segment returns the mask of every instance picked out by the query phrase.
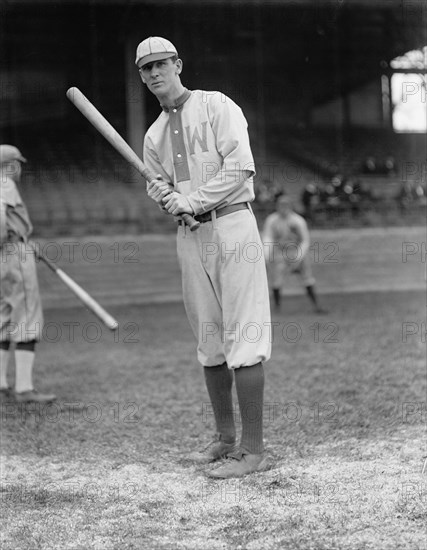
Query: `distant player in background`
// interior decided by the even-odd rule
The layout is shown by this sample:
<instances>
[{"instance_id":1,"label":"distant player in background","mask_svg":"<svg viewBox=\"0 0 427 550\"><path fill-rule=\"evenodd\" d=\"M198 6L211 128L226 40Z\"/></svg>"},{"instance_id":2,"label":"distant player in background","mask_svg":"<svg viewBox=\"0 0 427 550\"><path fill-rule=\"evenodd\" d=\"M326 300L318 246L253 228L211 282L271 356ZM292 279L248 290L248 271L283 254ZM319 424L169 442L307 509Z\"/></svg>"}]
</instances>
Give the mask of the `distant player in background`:
<instances>
[{"instance_id":1,"label":"distant player in background","mask_svg":"<svg viewBox=\"0 0 427 550\"><path fill-rule=\"evenodd\" d=\"M308 228L305 219L294 211L291 199L285 193L281 192L275 195L275 205L276 211L266 218L262 234L271 287L273 292L273 298L276 310L280 310L281 302L281 290L288 274L296 274L302 282L316 313L323 314L328 312L320 306L315 289L315 280L312 274L311 263L309 255L310 239Z\"/></svg>"},{"instance_id":2,"label":"distant player in background","mask_svg":"<svg viewBox=\"0 0 427 550\"><path fill-rule=\"evenodd\" d=\"M11 343L15 343L15 388L14 397L19 402L49 402L56 399L56 395L39 393L34 389L32 377L36 342L41 339L43 320L34 255L27 246L28 238L32 231L32 227L27 210L22 200L16 185L21 179L21 163L27 161L16 147L9 145L0 145L0 259L1 263L0 280L0 393L4 395L11 394L7 379L7 374Z\"/></svg>"}]
</instances>

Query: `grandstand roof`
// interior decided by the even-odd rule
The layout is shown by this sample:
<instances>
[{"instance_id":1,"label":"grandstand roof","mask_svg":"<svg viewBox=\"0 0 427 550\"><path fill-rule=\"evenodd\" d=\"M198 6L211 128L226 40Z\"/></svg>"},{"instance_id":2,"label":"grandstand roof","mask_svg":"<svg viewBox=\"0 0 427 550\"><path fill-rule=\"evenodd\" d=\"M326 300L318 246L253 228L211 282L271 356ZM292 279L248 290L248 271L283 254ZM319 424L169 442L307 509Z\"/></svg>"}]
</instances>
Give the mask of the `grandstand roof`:
<instances>
[{"instance_id":1,"label":"grandstand roof","mask_svg":"<svg viewBox=\"0 0 427 550\"><path fill-rule=\"evenodd\" d=\"M263 0L203 0L203 4L217 5L224 4L232 6L246 4L246 5L283 6L294 8L304 5L312 7L337 7L350 6L354 8L363 7L375 9L380 8L385 8L389 9L400 8L405 9L403 0ZM88 5L98 4L101 5L117 5L121 6L154 4L159 5L182 5L189 4L195 5L200 3L200 0L61 0L61 4ZM8 4L21 5L27 5L34 4L34 0L10 0ZM422 5L423 0L412 0L406 4L409 9L413 9L418 5ZM58 0L38 0L37 4L40 5L58 4Z\"/></svg>"},{"instance_id":2,"label":"grandstand roof","mask_svg":"<svg viewBox=\"0 0 427 550\"><path fill-rule=\"evenodd\" d=\"M266 105L281 104L283 124L287 124L287 115L299 117L303 110L341 97L390 71L390 61L407 51L427 45L427 5L425 1L379 0L242 0L64 0L38 0L14 0L3 5L0 23L0 55L5 56L7 71L45 71L46 79L54 76L58 83L68 79L69 84L95 87L104 99L109 95L116 105L124 100L116 94L121 90L111 79L112 74L116 80L124 73L124 43L130 39L140 40L150 34L164 34L176 44L186 64L185 79L187 86L221 89L231 86L237 100L243 99L253 106L263 92Z\"/></svg>"}]
</instances>

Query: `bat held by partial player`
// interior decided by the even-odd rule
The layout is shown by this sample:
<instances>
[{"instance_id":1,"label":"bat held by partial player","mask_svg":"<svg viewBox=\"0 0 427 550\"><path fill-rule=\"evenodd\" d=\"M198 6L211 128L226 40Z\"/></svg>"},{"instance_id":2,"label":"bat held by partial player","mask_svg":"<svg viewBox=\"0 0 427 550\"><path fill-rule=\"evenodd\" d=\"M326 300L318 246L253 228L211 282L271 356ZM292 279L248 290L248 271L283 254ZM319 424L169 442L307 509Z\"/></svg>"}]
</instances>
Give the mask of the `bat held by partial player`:
<instances>
[{"instance_id":1,"label":"bat held by partial player","mask_svg":"<svg viewBox=\"0 0 427 550\"><path fill-rule=\"evenodd\" d=\"M113 331L118 328L118 321L114 318L91 296L67 274L48 258L36 247L31 245L34 252L35 256L46 264L81 301L94 315L104 323L106 327Z\"/></svg>"},{"instance_id":2,"label":"bat held by partial player","mask_svg":"<svg viewBox=\"0 0 427 550\"><path fill-rule=\"evenodd\" d=\"M114 128L87 98L77 87L71 87L66 91L66 96L87 119L120 154L148 181L154 181L156 178L147 168L139 157L122 137L118 133ZM190 214L185 213L180 216L192 232L199 227L200 223L193 218Z\"/></svg>"}]
</instances>

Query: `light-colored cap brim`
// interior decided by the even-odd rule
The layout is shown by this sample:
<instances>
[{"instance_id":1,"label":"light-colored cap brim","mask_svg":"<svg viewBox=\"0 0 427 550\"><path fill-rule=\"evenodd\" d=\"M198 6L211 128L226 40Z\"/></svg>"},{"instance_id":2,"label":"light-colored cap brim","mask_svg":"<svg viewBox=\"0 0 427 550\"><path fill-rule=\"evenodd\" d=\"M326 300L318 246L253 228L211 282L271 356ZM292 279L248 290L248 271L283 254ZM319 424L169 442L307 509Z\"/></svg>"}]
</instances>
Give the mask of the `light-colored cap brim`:
<instances>
[{"instance_id":1,"label":"light-colored cap brim","mask_svg":"<svg viewBox=\"0 0 427 550\"><path fill-rule=\"evenodd\" d=\"M18 149L13 147L12 149L6 148L8 146L3 146L5 147L0 147L0 164L3 164L14 161L19 161L25 163L28 161L25 157L24 158Z\"/></svg>"}]
</instances>

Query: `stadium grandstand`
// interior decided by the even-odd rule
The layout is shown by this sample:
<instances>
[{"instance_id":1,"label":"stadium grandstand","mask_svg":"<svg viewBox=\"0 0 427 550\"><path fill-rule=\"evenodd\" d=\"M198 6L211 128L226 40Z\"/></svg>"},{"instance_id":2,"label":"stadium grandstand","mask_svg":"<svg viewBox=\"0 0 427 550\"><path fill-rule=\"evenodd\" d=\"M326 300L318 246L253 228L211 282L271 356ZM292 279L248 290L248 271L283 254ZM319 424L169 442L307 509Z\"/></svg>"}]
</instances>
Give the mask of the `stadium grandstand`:
<instances>
[{"instance_id":1,"label":"stadium grandstand","mask_svg":"<svg viewBox=\"0 0 427 550\"><path fill-rule=\"evenodd\" d=\"M2 4L0 23L1 80L0 111L1 142L17 145L29 160L21 187L38 234L81 234L111 231L166 232L173 230L175 224L157 210L146 197L142 179L90 125L66 98L66 90L73 85L81 89L141 157L143 134L160 110L155 98L144 91L133 61L137 43L149 35L164 35L175 43L184 62L183 81L187 87L221 91L237 101L247 116L257 169L255 210L261 221L270 210L275 191L285 188L296 200L298 209L306 215L312 227L416 224L425 223L427 143L426 139L427 7L424 1L364 0L235 1L91 0L38 1L14 0ZM412 114L403 111L412 104Z\"/></svg>"}]
</instances>

